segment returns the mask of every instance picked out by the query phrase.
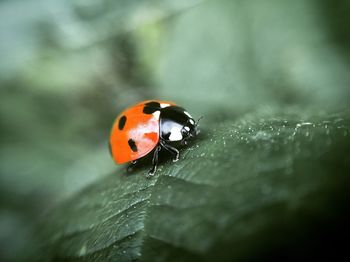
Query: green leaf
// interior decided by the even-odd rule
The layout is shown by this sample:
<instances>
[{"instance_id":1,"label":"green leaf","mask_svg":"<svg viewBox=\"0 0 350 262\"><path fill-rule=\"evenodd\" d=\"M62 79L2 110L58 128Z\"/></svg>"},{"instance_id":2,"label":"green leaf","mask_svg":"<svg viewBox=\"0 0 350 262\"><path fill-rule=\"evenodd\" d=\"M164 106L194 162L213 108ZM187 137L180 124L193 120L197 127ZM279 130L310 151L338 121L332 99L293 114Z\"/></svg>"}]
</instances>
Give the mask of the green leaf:
<instances>
[{"instance_id":1,"label":"green leaf","mask_svg":"<svg viewBox=\"0 0 350 262\"><path fill-rule=\"evenodd\" d=\"M313 232L332 224L342 211L349 196L350 142L349 138L350 124L349 112L325 116L313 116L306 113L296 113L292 111L264 110L264 112L246 115L239 119L209 126L203 119L204 127L199 137L187 148L182 150L179 162L163 161L154 177L146 180L145 175L151 165L145 164L130 174L123 171L109 175L65 202L47 214L40 226L45 242L45 259L58 259L92 261L132 261L136 259L143 261L192 261L196 259L209 261L260 258L281 248L299 247L308 242Z\"/></svg>"}]
</instances>

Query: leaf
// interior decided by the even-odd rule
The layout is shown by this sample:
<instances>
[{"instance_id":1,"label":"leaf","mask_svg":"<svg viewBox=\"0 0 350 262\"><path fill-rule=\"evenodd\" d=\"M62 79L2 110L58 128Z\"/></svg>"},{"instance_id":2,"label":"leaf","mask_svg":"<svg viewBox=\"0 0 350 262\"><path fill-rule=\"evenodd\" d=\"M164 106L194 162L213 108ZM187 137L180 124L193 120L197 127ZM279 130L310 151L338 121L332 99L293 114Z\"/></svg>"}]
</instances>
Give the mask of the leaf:
<instances>
[{"instance_id":1,"label":"leaf","mask_svg":"<svg viewBox=\"0 0 350 262\"><path fill-rule=\"evenodd\" d=\"M156 175L149 180L144 177L150 166L146 163L130 175L122 171L109 175L60 205L45 216L40 228L45 241L44 252L46 260L103 261L162 261L227 260L261 258L269 254L275 254L282 248L300 248L311 239L313 233L334 223L349 199L350 119L349 111L327 116L313 116L307 113L299 113L288 110L267 110L244 116L240 119L206 127L198 138L186 149L182 150L180 160L175 163L166 161L161 164Z\"/></svg>"}]
</instances>

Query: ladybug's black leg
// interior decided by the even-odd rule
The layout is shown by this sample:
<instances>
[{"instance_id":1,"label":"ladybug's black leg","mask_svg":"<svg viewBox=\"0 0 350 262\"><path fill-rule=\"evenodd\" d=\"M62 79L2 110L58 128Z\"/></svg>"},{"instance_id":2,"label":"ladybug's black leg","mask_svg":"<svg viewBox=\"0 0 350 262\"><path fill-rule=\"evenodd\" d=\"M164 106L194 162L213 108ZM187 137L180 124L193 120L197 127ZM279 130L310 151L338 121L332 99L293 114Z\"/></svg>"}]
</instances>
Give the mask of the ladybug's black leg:
<instances>
[{"instance_id":1,"label":"ladybug's black leg","mask_svg":"<svg viewBox=\"0 0 350 262\"><path fill-rule=\"evenodd\" d=\"M134 166L136 165L138 161L137 160L133 160L133 162L132 160L127 168L127 172L131 172L132 171Z\"/></svg>"},{"instance_id":2,"label":"ladybug's black leg","mask_svg":"<svg viewBox=\"0 0 350 262\"><path fill-rule=\"evenodd\" d=\"M173 161L174 162L178 161L179 159L179 152L176 148L165 143L164 141L160 141L161 146L164 148L174 156Z\"/></svg>"},{"instance_id":3,"label":"ladybug's black leg","mask_svg":"<svg viewBox=\"0 0 350 262\"><path fill-rule=\"evenodd\" d=\"M155 150L153 154L152 164L152 168L149 171L147 177L153 176L155 173L157 169L158 159L158 154L161 149L161 147L162 146L158 145Z\"/></svg>"}]
</instances>

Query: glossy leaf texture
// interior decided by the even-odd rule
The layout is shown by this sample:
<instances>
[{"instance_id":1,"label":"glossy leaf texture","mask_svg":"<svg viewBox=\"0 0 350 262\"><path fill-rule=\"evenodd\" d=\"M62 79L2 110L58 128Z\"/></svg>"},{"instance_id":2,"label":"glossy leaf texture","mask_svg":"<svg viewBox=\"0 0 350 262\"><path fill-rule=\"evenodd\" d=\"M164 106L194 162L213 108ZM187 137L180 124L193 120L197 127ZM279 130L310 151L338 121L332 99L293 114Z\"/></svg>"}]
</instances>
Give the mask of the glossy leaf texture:
<instances>
[{"instance_id":1,"label":"glossy leaf texture","mask_svg":"<svg viewBox=\"0 0 350 262\"><path fill-rule=\"evenodd\" d=\"M149 180L144 177L150 165L146 163L129 174L121 170L106 177L77 194L46 214L40 227L45 243L43 260L102 261L211 261L234 261L238 259L270 258L288 250L296 257L305 251L313 253L320 232L333 227L346 209L349 196L350 141L350 115L348 111L335 114L319 115L291 110L264 109L257 113L244 115L240 118L211 126L203 120L202 133L188 147L182 150L180 160L174 164L168 160L162 162L156 175Z\"/></svg>"}]
</instances>

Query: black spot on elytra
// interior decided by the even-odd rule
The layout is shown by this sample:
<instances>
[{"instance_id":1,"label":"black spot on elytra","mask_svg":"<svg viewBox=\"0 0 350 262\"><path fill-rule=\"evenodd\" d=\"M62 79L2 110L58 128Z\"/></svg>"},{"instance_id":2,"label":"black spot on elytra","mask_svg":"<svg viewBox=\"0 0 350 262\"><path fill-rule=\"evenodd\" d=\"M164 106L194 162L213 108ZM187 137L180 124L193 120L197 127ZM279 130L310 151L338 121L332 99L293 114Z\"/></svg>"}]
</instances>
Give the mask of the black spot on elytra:
<instances>
[{"instance_id":1,"label":"black spot on elytra","mask_svg":"<svg viewBox=\"0 0 350 262\"><path fill-rule=\"evenodd\" d=\"M138 149L137 148L135 141L133 139L129 139L128 142L129 146L133 152L137 152Z\"/></svg>"},{"instance_id":2,"label":"black spot on elytra","mask_svg":"<svg viewBox=\"0 0 350 262\"><path fill-rule=\"evenodd\" d=\"M149 102L145 104L143 111L143 113L147 114L151 114L161 109L160 104L160 103L152 101L153 102Z\"/></svg>"},{"instance_id":3,"label":"black spot on elytra","mask_svg":"<svg viewBox=\"0 0 350 262\"><path fill-rule=\"evenodd\" d=\"M122 130L124 127L127 119L126 116L123 115L119 120L118 125L119 130Z\"/></svg>"}]
</instances>

